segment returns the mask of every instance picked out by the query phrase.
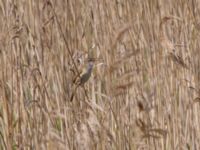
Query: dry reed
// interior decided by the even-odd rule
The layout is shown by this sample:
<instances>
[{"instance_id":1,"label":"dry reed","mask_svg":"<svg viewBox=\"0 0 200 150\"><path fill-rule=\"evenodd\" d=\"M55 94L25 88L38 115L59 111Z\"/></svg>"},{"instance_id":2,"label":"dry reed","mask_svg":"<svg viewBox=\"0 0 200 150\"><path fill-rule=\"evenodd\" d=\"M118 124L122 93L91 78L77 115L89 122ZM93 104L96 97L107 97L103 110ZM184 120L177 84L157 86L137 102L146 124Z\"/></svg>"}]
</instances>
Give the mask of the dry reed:
<instances>
[{"instance_id":1,"label":"dry reed","mask_svg":"<svg viewBox=\"0 0 200 150\"><path fill-rule=\"evenodd\" d=\"M138 0L119 0L115 1L107 0L103 1L85 0L54 1L46 0L42 1L36 0L23 1L1 0L0 5L0 136L0 149L60 149L99 149L127 149L131 150L150 149L155 150L200 149L200 118L199 106L200 86L199 19L200 2L196 1L168 0L170 1L159 0L144 1ZM81 67L92 54L97 60L92 75L84 87L77 90L72 103L69 99L72 91L74 76L78 75ZM97 45L94 51L88 51L93 44Z\"/></svg>"}]
</instances>

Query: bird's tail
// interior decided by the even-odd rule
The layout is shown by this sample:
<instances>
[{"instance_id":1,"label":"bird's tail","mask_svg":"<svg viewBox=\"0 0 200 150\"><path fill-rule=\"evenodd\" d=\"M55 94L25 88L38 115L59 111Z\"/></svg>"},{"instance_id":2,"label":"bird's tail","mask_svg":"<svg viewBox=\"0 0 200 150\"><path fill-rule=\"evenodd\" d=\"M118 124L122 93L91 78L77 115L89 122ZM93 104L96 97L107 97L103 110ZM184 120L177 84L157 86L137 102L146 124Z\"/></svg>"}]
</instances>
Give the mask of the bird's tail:
<instances>
[{"instance_id":1,"label":"bird's tail","mask_svg":"<svg viewBox=\"0 0 200 150\"><path fill-rule=\"evenodd\" d=\"M71 96L70 97L70 102L72 102L75 95L76 91L78 87L78 85L76 85L72 92Z\"/></svg>"}]
</instances>

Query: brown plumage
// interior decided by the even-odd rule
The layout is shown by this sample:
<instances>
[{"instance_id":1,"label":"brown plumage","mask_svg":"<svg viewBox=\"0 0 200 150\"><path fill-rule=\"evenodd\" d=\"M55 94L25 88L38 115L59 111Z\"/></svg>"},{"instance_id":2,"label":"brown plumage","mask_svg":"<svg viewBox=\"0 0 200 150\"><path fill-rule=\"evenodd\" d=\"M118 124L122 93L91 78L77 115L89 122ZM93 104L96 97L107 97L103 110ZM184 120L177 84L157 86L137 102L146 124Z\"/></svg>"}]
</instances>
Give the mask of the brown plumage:
<instances>
[{"instance_id":1,"label":"brown plumage","mask_svg":"<svg viewBox=\"0 0 200 150\"><path fill-rule=\"evenodd\" d=\"M76 91L79 86L83 86L89 79L91 75L93 68L94 62L91 60L89 60L89 61L86 68L83 69L78 77L75 82L76 85L75 86L73 90L72 94L70 98L70 101L72 101L76 92Z\"/></svg>"}]
</instances>

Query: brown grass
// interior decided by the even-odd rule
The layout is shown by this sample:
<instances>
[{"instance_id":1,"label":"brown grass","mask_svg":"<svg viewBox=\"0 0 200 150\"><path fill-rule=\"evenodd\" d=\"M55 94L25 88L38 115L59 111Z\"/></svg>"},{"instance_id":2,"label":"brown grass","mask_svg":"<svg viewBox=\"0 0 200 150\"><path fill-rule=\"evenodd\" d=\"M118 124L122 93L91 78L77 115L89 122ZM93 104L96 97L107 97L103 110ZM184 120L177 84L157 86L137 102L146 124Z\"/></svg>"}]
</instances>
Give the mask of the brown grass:
<instances>
[{"instance_id":1,"label":"brown grass","mask_svg":"<svg viewBox=\"0 0 200 150\"><path fill-rule=\"evenodd\" d=\"M120 149L139 150L143 149L162 150L193 149L200 149L200 89L200 84L199 21L200 2L195 1L172 0L168 1L148 0L120 0L116 1L108 0L88 0L50 1L46 0L42 1L36 0L18 1L0 0L0 149L37 149L58 150L75 149L85 150L92 149ZM87 63L88 57L93 57L97 60L90 80L85 84L84 88L78 88L73 102L69 101L72 90L74 77L79 73L81 67ZM92 46L96 45L95 50L89 51ZM167 22L163 22L163 18L167 18Z\"/></svg>"}]
</instances>

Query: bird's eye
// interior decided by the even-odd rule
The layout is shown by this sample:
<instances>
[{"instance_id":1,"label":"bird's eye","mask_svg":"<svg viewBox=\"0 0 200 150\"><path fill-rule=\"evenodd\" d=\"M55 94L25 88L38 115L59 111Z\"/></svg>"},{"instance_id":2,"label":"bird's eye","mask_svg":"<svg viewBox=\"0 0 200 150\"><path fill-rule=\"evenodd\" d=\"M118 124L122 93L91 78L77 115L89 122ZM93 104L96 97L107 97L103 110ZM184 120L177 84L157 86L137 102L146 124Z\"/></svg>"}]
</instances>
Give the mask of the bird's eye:
<instances>
[{"instance_id":1,"label":"bird's eye","mask_svg":"<svg viewBox=\"0 0 200 150\"><path fill-rule=\"evenodd\" d=\"M79 64L81 64L81 59L79 57L77 60L78 65Z\"/></svg>"}]
</instances>

